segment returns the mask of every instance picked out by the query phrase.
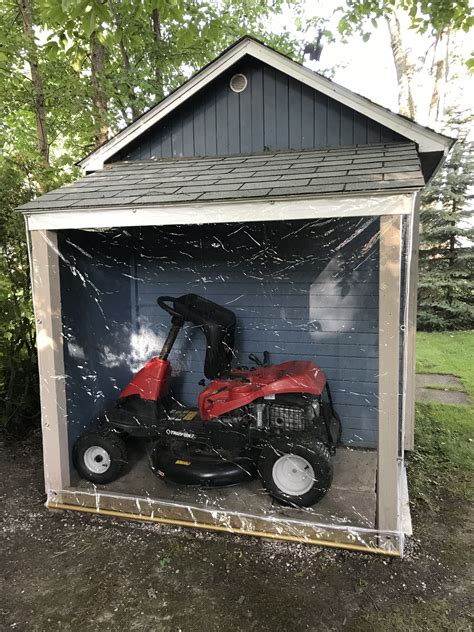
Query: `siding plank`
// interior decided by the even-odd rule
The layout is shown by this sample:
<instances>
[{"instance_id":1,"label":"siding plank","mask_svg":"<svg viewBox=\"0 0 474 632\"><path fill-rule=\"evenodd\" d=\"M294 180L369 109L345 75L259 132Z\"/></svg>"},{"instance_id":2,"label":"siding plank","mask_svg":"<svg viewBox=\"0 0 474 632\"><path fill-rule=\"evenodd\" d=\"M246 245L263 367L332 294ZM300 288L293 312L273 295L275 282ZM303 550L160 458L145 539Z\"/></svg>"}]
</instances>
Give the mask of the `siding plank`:
<instances>
[{"instance_id":1,"label":"siding plank","mask_svg":"<svg viewBox=\"0 0 474 632\"><path fill-rule=\"evenodd\" d=\"M251 153L253 148L252 143L252 95L255 88L255 84L254 73L247 73L248 84L248 88L239 94L239 122L240 144L240 151L245 154Z\"/></svg>"},{"instance_id":2,"label":"siding plank","mask_svg":"<svg viewBox=\"0 0 474 632\"><path fill-rule=\"evenodd\" d=\"M276 118L276 134L275 149L284 150L289 148L289 92L288 77L280 73L276 73L275 82Z\"/></svg>"},{"instance_id":3,"label":"siding plank","mask_svg":"<svg viewBox=\"0 0 474 632\"><path fill-rule=\"evenodd\" d=\"M271 68L265 68L263 74L263 91L264 107L263 111L264 123L264 150L273 150L277 148L276 125L276 112L277 108L276 97L276 71Z\"/></svg>"},{"instance_id":4,"label":"siding plank","mask_svg":"<svg viewBox=\"0 0 474 632\"><path fill-rule=\"evenodd\" d=\"M204 101L205 134L206 133L205 139L206 155L217 155L217 134L216 111L216 101L214 89Z\"/></svg>"},{"instance_id":5,"label":"siding plank","mask_svg":"<svg viewBox=\"0 0 474 632\"><path fill-rule=\"evenodd\" d=\"M205 109L202 103L198 102L195 107L194 112L194 126L193 124L194 132L194 155L199 156L204 156L206 153L206 139L205 116Z\"/></svg>"},{"instance_id":6,"label":"siding plank","mask_svg":"<svg viewBox=\"0 0 474 632\"><path fill-rule=\"evenodd\" d=\"M324 147L328 145L328 96L321 94L323 93L313 92L314 100L314 147Z\"/></svg>"},{"instance_id":7,"label":"siding plank","mask_svg":"<svg viewBox=\"0 0 474 632\"><path fill-rule=\"evenodd\" d=\"M315 144L314 129L314 107L313 92L307 85L301 85L301 92L302 103L301 107L302 129L302 148L305 149L313 148L319 146Z\"/></svg>"},{"instance_id":8,"label":"siding plank","mask_svg":"<svg viewBox=\"0 0 474 632\"><path fill-rule=\"evenodd\" d=\"M341 104L332 99L329 99L328 115L327 122L327 146L334 146L342 144L341 141Z\"/></svg>"},{"instance_id":9,"label":"siding plank","mask_svg":"<svg viewBox=\"0 0 474 632\"><path fill-rule=\"evenodd\" d=\"M229 123L228 112L228 91L222 87L216 94L216 125L217 147L217 154L221 155L225 155L229 153L228 130Z\"/></svg>"},{"instance_id":10,"label":"siding plank","mask_svg":"<svg viewBox=\"0 0 474 632\"><path fill-rule=\"evenodd\" d=\"M264 111L263 72L263 67L251 68L251 119L252 141L252 151L255 152L263 151L265 143L264 132Z\"/></svg>"},{"instance_id":11,"label":"siding plank","mask_svg":"<svg viewBox=\"0 0 474 632\"><path fill-rule=\"evenodd\" d=\"M234 93L232 90L228 90L227 94L228 104L228 152L231 154L236 154L241 151L240 140L240 96L238 93Z\"/></svg>"},{"instance_id":12,"label":"siding plank","mask_svg":"<svg viewBox=\"0 0 474 632\"><path fill-rule=\"evenodd\" d=\"M289 110L288 114L289 120L289 150L302 150L302 95L301 84L290 77L289 81L288 104Z\"/></svg>"}]
</instances>

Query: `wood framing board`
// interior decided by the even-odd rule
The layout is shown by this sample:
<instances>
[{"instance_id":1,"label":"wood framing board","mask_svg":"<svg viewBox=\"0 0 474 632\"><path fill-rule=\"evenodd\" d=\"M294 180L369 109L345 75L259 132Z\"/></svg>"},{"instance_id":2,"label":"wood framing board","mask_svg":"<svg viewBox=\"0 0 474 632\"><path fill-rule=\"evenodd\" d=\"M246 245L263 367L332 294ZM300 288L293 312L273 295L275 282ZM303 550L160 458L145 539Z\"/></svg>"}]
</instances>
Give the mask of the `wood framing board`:
<instances>
[{"instance_id":1,"label":"wood framing board","mask_svg":"<svg viewBox=\"0 0 474 632\"><path fill-rule=\"evenodd\" d=\"M60 290L59 262L58 258L57 235L54 231L31 231L30 236L30 255L33 297L36 326L40 392L45 481L46 491L52 488L63 487L70 484L69 450L68 445L64 363Z\"/></svg>"},{"instance_id":2,"label":"wood framing board","mask_svg":"<svg viewBox=\"0 0 474 632\"><path fill-rule=\"evenodd\" d=\"M397 532L385 534L383 546L378 545L380 534L377 530L343 526L312 524L290 519L283 520L272 517L258 516L239 512L172 503L150 498L91 491L78 488L72 488L67 490L51 491L48 496L47 507L51 509L82 509L86 512L174 525L200 528L244 535L250 535L362 551L397 556L401 555L402 537Z\"/></svg>"},{"instance_id":3,"label":"wood framing board","mask_svg":"<svg viewBox=\"0 0 474 632\"><path fill-rule=\"evenodd\" d=\"M399 351L400 311L401 241L401 217L394 215L381 217L380 222L379 306L379 416L378 439L377 496L377 526L380 531L399 531L400 498L399 463L399 391L400 357Z\"/></svg>"},{"instance_id":4,"label":"wood framing board","mask_svg":"<svg viewBox=\"0 0 474 632\"><path fill-rule=\"evenodd\" d=\"M349 217L400 214L409 214L412 210L412 194L407 192L388 195L374 193L370 195L326 197L304 199L262 200L239 202L168 205L144 207L133 207L93 208L86 210L77 210L34 212L26 213L28 230L77 229L94 229L133 226L204 224L236 222L292 220L303 219L320 219L332 217Z\"/></svg>"},{"instance_id":5,"label":"wood framing board","mask_svg":"<svg viewBox=\"0 0 474 632\"><path fill-rule=\"evenodd\" d=\"M409 244L409 264L407 268L407 308L406 319L407 329L405 341L404 366L404 449L410 451L414 449L415 407L416 353L416 332L417 310L417 292L419 248L420 202L420 193L415 193L413 197L413 212L410 219L411 233Z\"/></svg>"}]
</instances>

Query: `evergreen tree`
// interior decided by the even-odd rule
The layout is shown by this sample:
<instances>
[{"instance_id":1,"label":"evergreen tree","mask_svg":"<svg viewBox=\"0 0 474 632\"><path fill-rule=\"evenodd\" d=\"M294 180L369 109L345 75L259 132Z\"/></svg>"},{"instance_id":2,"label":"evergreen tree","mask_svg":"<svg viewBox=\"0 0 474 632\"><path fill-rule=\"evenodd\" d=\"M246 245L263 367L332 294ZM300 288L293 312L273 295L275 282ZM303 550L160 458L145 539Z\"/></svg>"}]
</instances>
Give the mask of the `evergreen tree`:
<instances>
[{"instance_id":1,"label":"evergreen tree","mask_svg":"<svg viewBox=\"0 0 474 632\"><path fill-rule=\"evenodd\" d=\"M474 327L474 306L473 283L474 254L473 245L474 233L472 204L474 181L474 143L468 141L467 137L473 118L463 119L458 115L451 123L451 127L458 130L458 140L454 146L444 166L422 196L419 274L418 315L418 328L424 330L442 330L469 329Z\"/></svg>"}]
</instances>

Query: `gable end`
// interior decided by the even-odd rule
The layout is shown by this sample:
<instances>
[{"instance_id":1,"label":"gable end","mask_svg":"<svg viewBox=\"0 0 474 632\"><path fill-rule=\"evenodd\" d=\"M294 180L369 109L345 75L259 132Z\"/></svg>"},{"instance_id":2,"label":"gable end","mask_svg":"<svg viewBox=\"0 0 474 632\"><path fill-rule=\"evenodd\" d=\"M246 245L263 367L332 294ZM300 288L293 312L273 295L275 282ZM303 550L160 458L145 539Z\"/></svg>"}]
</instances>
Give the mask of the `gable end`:
<instances>
[{"instance_id":1,"label":"gable end","mask_svg":"<svg viewBox=\"0 0 474 632\"><path fill-rule=\"evenodd\" d=\"M398 142L406 142L406 138L326 95L250 56L246 56L199 92L112 157L107 161L135 160L258 153L269 151L298 150L359 144L364 145ZM237 73L243 74L248 80L247 88L238 94L230 88L230 80Z\"/></svg>"}]
</instances>

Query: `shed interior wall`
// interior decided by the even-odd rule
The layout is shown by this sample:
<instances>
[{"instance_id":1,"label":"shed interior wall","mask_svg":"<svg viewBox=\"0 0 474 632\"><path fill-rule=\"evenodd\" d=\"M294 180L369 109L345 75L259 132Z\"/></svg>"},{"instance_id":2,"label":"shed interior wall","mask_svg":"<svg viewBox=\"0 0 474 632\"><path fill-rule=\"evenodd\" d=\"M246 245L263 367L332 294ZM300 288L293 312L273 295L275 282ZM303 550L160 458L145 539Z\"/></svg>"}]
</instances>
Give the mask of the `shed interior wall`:
<instances>
[{"instance_id":1,"label":"shed interior wall","mask_svg":"<svg viewBox=\"0 0 474 632\"><path fill-rule=\"evenodd\" d=\"M198 293L235 311L238 321L236 344L236 363L249 364L248 354L269 350L274 364L293 358L313 360L324 369L331 383L336 407L343 420L343 441L350 445L375 447L377 442L378 324L378 240L379 218L323 219L317 222L296 221L132 229L103 232L60 231L62 303L65 343L66 384L71 443L104 407L111 404L136 370L159 351L169 326L169 316L156 305L156 296ZM175 395L186 405L195 405L202 373L205 345L202 333L189 325L180 335L171 356L173 366Z\"/></svg>"}]
</instances>

